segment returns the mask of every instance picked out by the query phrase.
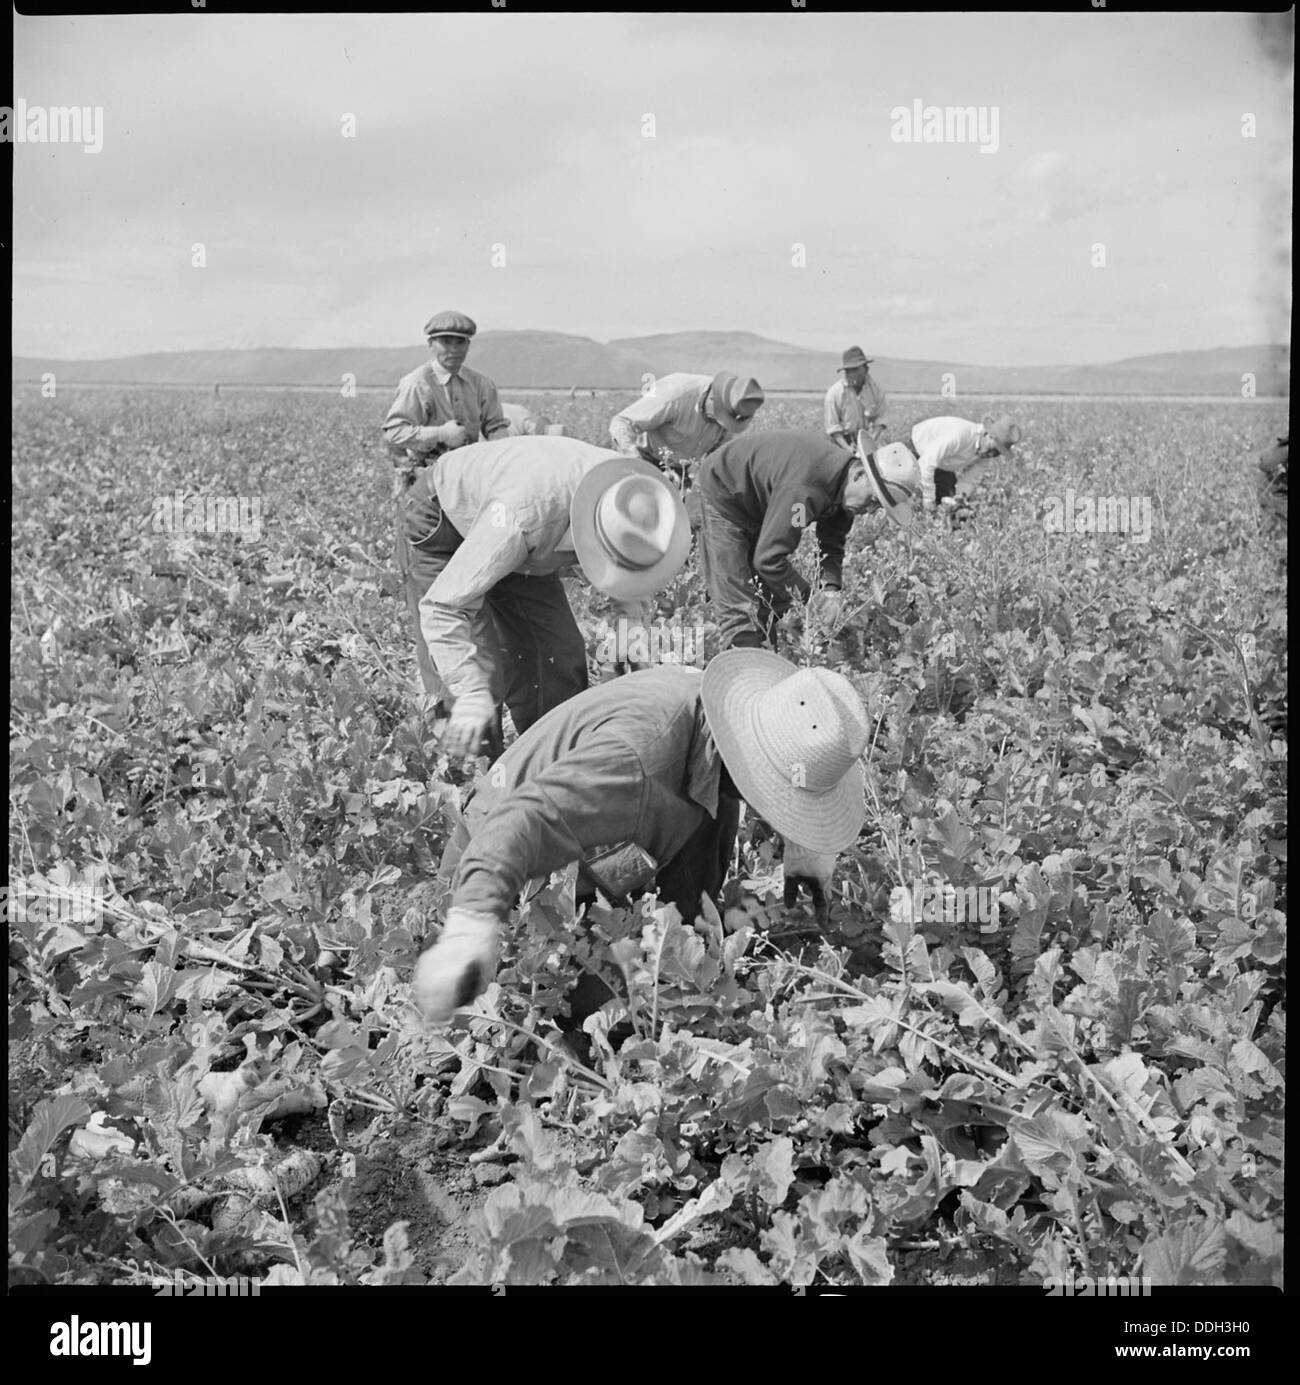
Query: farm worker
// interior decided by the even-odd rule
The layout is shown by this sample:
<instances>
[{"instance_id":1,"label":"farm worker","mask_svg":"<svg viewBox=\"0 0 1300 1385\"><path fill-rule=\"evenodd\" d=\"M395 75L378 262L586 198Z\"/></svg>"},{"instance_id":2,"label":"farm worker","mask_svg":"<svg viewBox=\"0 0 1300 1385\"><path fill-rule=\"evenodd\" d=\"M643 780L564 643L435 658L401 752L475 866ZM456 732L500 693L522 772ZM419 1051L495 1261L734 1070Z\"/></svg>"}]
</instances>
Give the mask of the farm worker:
<instances>
[{"instance_id":1,"label":"farm worker","mask_svg":"<svg viewBox=\"0 0 1300 1385\"><path fill-rule=\"evenodd\" d=\"M985 417L981 425L956 417L931 418L914 425L909 442L893 442L876 449L871 460L879 476L897 497L919 497L927 514L934 512L939 501L962 499L971 493L992 459L1011 456L1013 446L1021 440L1021 430L1008 413Z\"/></svg>"},{"instance_id":2,"label":"farm worker","mask_svg":"<svg viewBox=\"0 0 1300 1385\"><path fill-rule=\"evenodd\" d=\"M723 647L759 647L773 642L775 624L797 598L808 601L811 585L791 561L807 528L814 527L820 554L821 583L814 607L830 625L840 616L844 548L853 518L875 502L862 457L811 431L782 431L735 438L705 460L699 471L699 491L702 499L701 556L704 578Z\"/></svg>"},{"instance_id":3,"label":"farm worker","mask_svg":"<svg viewBox=\"0 0 1300 1385\"><path fill-rule=\"evenodd\" d=\"M566 436L563 425L552 424L547 417L533 414L526 406L504 402L501 407L509 426L504 434L499 436L512 437L539 435Z\"/></svg>"},{"instance_id":4,"label":"farm worker","mask_svg":"<svg viewBox=\"0 0 1300 1385\"><path fill-rule=\"evenodd\" d=\"M638 455L675 475L685 488L689 483L689 467L746 429L765 399L764 392L753 378L743 382L732 374L722 372L714 376L679 373L658 377L648 391L613 417L609 431L617 450L627 455Z\"/></svg>"},{"instance_id":5,"label":"farm worker","mask_svg":"<svg viewBox=\"0 0 1300 1385\"><path fill-rule=\"evenodd\" d=\"M407 454L398 465L407 473L424 466L447 450L505 435L508 425L500 405L496 384L486 376L464 365L477 326L473 320L463 313L449 311L436 314L426 322L424 330L433 358L401 379L382 429L391 450Z\"/></svg>"},{"instance_id":6,"label":"farm worker","mask_svg":"<svg viewBox=\"0 0 1300 1385\"><path fill-rule=\"evenodd\" d=\"M826 669L797 667L767 650L733 650L718 655L704 671L680 665L661 665L590 689L553 710L516 741L477 788L443 866L455 868L451 904L439 939L419 957L415 975L416 1001L427 1020L441 1022L484 990L495 976L499 932L526 883L579 861L577 902L593 900L596 890L621 905L653 887L690 922L721 889L734 848L742 798L785 838L786 887L808 886L823 922L836 855L856 840L864 818L864 781L860 761L870 729L861 698L846 677ZM573 1018L584 1003L589 1014L611 994L601 983L594 1003L581 985L569 998Z\"/></svg>"},{"instance_id":7,"label":"farm worker","mask_svg":"<svg viewBox=\"0 0 1300 1385\"><path fill-rule=\"evenodd\" d=\"M1258 493L1261 506L1265 513L1275 515L1286 521L1287 514L1289 436L1277 439L1277 445L1261 453L1257 465L1260 475L1258 479Z\"/></svg>"},{"instance_id":8,"label":"farm worker","mask_svg":"<svg viewBox=\"0 0 1300 1385\"><path fill-rule=\"evenodd\" d=\"M646 621L649 598L668 584L687 560L691 539L682 499L667 478L640 459L629 459L577 439L541 436L484 442L444 453L416 480L410 511L435 545L424 565L422 535L409 534L417 575L424 585L418 604L421 631L451 710L441 743L451 756L475 755L486 737L490 754L500 750L500 706L504 701L520 734L556 706L588 687L587 648L567 601L560 572L575 565L635 623Z\"/></svg>"},{"instance_id":9,"label":"farm worker","mask_svg":"<svg viewBox=\"0 0 1300 1385\"><path fill-rule=\"evenodd\" d=\"M445 451L482 440L504 436L508 427L493 380L464 364L477 323L461 312L450 311L434 314L423 328L433 358L401 380L382 429L395 466L398 508L394 553L415 638L421 684L426 694L436 694L440 686L419 629L418 601L427 587L428 558L444 549L449 537L424 531L424 550L417 564L406 537L412 527L411 488L419 471Z\"/></svg>"},{"instance_id":10,"label":"farm worker","mask_svg":"<svg viewBox=\"0 0 1300 1385\"><path fill-rule=\"evenodd\" d=\"M884 436L886 429L883 418L887 402L885 393L870 376L869 367L873 358L867 358L860 347L854 345L842 353L842 365L837 369L840 377L827 391L824 402L824 430L829 438L847 451L856 450L859 431L866 431L869 441L873 444Z\"/></svg>"}]
</instances>

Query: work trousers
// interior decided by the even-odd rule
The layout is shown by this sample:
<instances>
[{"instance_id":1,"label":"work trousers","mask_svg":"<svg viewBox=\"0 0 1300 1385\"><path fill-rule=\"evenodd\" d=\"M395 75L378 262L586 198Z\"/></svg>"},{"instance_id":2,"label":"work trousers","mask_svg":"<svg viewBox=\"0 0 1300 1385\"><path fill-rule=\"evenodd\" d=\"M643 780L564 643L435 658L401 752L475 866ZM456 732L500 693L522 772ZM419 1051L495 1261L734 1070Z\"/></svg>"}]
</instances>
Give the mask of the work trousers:
<instances>
[{"instance_id":1,"label":"work trousers","mask_svg":"<svg viewBox=\"0 0 1300 1385\"><path fill-rule=\"evenodd\" d=\"M706 496L701 496L700 556L712 614L719 627L719 648L775 646L775 625L791 604L790 596L773 590L754 572L753 559L758 532L744 527L725 514Z\"/></svg>"},{"instance_id":2,"label":"work trousers","mask_svg":"<svg viewBox=\"0 0 1300 1385\"><path fill-rule=\"evenodd\" d=\"M491 588L481 606L468 616L475 645L492 663L491 690L495 702L508 708L517 731L522 733L544 714L588 686L587 649L558 574L531 576L514 572ZM444 687L424 639L419 620L419 603L450 560L463 539L441 512L430 483L418 478L399 499L395 541L395 555L415 640L421 681L426 694L443 699Z\"/></svg>"}]
</instances>

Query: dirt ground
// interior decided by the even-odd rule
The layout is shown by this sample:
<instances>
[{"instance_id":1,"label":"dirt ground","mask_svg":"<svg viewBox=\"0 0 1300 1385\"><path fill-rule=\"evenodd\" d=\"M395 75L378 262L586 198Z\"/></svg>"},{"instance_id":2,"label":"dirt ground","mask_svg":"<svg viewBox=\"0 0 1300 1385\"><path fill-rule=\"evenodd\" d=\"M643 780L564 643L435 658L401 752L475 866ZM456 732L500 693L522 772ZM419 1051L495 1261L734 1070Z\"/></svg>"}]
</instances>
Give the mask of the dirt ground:
<instances>
[{"instance_id":1,"label":"dirt ground","mask_svg":"<svg viewBox=\"0 0 1300 1385\"><path fill-rule=\"evenodd\" d=\"M395 1221L407 1221L409 1246L417 1269L430 1285L442 1284L467 1262L473 1243L471 1221L493 1187L509 1179L511 1156L483 1159L493 1143L490 1136L459 1144L440 1127L381 1117L367 1125L349 1127L342 1151L355 1159L349 1214L352 1233L359 1244L378 1250L388 1227ZM1020 1268L1005 1251L948 1247L936 1239L902 1243L891 1256L897 1286L950 1286L1013 1285L1023 1282ZM687 1248L711 1264L727 1246L744 1244L747 1238L727 1219L710 1218L699 1224ZM293 1144L334 1148L323 1119L314 1118L295 1133ZM312 1192L338 1183L342 1161L336 1149L328 1174Z\"/></svg>"}]
</instances>

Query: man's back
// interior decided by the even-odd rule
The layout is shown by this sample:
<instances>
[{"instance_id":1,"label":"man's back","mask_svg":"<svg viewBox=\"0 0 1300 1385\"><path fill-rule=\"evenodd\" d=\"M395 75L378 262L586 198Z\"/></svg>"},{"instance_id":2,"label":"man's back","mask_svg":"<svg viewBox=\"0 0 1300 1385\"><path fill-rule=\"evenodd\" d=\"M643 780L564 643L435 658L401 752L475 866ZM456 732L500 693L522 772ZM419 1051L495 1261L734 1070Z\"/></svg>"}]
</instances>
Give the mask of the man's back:
<instances>
[{"instance_id":1,"label":"man's back","mask_svg":"<svg viewBox=\"0 0 1300 1385\"><path fill-rule=\"evenodd\" d=\"M560 525L557 540L567 527L569 507L579 482L592 467L619 454L576 439L547 436L530 436L474 444L445 453L434 463L432 483L451 522L464 536L485 511L496 528L516 528L528 532L540 526L549 530Z\"/></svg>"},{"instance_id":2,"label":"man's back","mask_svg":"<svg viewBox=\"0 0 1300 1385\"><path fill-rule=\"evenodd\" d=\"M811 501L811 511L801 517L804 524L814 523L818 515L832 509L853 455L822 435L807 430L742 435L727 442L702 465L699 482L706 497L730 516L761 524L776 496L794 497L806 505Z\"/></svg>"}]
</instances>

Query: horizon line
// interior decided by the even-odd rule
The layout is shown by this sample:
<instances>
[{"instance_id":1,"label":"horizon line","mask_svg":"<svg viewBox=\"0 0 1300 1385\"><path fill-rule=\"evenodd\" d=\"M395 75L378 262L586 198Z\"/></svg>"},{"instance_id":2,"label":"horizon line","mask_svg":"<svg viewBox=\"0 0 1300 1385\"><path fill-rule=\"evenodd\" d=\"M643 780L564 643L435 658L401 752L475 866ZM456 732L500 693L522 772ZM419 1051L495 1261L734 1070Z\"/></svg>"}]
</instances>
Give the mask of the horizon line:
<instances>
[{"instance_id":1,"label":"horizon line","mask_svg":"<svg viewBox=\"0 0 1300 1385\"><path fill-rule=\"evenodd\" d=\"M276 345L168 348L135 351L120 355L96 356L60 356L47 353L13 353L11 363L23 360L44 360L71 364L130 360L150 356L179 356L203 354L242 354L260 352L283 352L308 353L360 351L429 351L426 342L412 342L390 345L350 345L306 347ZM871 362L892 361L902 364L944 365L970 369L1002 370L1085 369L1116 365L1122 362L1161 356L1174 356L1223 351L1274 350L1289 354L1290 343L1261 341L1235 346L1182 347L1099 361L1070 361L993 365L938 356L924 358L878 354ZM558 336L588 341L607 348L616 341L629 343L663 337L701 335L745 335L780 346L789 346L808 355L835 356L835 350L800 346L744 329L688 329L604 340L555 329L495 328L486 330L479 336L528 334Z\"/></svg>"}]
</instances>

